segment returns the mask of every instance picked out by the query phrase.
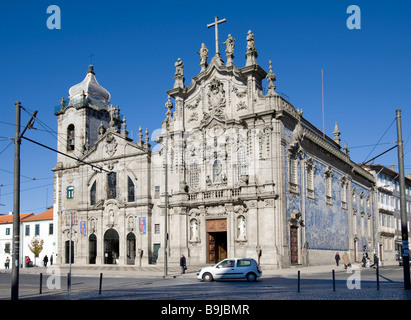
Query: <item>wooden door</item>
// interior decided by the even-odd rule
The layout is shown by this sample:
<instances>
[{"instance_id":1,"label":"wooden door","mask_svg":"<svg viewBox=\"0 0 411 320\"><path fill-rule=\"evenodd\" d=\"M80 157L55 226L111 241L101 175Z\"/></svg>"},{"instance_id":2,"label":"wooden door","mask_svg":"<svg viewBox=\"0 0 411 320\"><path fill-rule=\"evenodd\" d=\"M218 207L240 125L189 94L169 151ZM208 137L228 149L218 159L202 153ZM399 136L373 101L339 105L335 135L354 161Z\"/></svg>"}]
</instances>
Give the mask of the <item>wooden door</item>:
<instances>
[{"instance_id":1,"label":"wooden door","mask_svg":"<svg viewBox=\"0 0 411 320\"><path fill-rule=\"evenodd\" d=\"M294 226L290 227L290 246L291 260L291 264L298 264L298 228Z\"/></svg>"},{"instance_id":2,"label":"wooden door","mask_svg":"<svg viewBox=\"0 0 411 320\"><path fill-rule=\"evenodd\" d=\"M227 219L216 219L214 220L206 220L207 238L207 263L216 263L227 257Z\"/></svg>"},{"instance_id":3,"label":"wooden door","mask_svg":"<svg viewBox=\"0 0 411 320\"><path fill-rule=\"evenodd\" d=\"M216 258L215 241L215 234L213 233L207 233L208 238L207 245L207 263L214 263L216 262Z\"/></svg>"}]
</instances>

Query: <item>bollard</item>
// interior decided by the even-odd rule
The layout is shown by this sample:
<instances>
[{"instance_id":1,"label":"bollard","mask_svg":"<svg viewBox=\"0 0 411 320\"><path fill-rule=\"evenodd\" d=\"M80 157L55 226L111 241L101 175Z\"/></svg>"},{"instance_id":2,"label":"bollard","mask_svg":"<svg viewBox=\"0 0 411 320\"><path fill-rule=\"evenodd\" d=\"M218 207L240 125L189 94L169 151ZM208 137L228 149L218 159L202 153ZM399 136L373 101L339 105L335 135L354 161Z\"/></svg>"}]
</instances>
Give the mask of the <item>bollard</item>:
<instances>
[{"instance_id":1,"label":"bollard","mask_svg":"<svg viewBox=\"0 0 411 320\"><path fill-rule=\"evenodd\" d=\"M42 294L42 273L40 273L40 283L39 294Z\"/></svg>"},{"instance_id":2,"label":"bollard","mask_svg":"<svg viewBox=\"0 0 411 320\"><path fill-rule=\"evenodd\" d=\"M99 288L99 294L101 294L102 288L102 281L103 273L100 273L100 277Z\"/></svg>"},{"instance_id":3,"label":"bollard","mask_svg":"<svg viewBox=\"0 0 411 320\"><path fill-rule=\"evenodd\" d=\"M67 276L67 284L68 294L71 294L71 273L68 273Z\"/></svg>"},{"instance_id":4,"label":"bollard","mask_svg":"<svg viewBox=\"0 0 411 320\"><path fill-rule=\"evenodd\" d=\"M300 271L298 271L298 292L300 292Z\"/></svg>"},{"instance_id":5,"label":"bollard","mask_svg":"<svg viewBox=\"0 0 411 320\"><path fill-rule=\"evenodd\" d=\"M334 292L336 288L335 287L335 271L333 268L332 272L333 284L333 290Z\"/></svg>"},{"instance_id":6,"label":"bollard","mask_svg":"<svg viewBox=\"0 0 411 320\"><path fill-rule=\"evenodd\" d=\"M377 290L379 290L379 267L377 262L376 272L376 276L377 280L376 278L377 282Z\"/></svg>"}]
</instances>

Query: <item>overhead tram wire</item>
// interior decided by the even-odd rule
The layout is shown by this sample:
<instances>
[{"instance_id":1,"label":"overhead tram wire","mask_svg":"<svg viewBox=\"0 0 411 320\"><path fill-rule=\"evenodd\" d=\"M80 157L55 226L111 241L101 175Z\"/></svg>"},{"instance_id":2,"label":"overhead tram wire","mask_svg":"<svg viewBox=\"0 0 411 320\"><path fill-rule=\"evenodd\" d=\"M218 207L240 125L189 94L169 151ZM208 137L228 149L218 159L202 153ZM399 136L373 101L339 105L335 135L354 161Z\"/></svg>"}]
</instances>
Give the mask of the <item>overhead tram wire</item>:
<instances>
[{"instance_id":1,"label":"overhead tram wire","mask_svg":"<svg viewBox=\"0 0 411 320\"><path fill-rule=\"evenodd\" d=\"M367 156L363 162L362 164L364 164L369 162L371 161L367 161L368 158L372 153L375 149L377 145L379 145L380 142L385 135L389 130L394 123L395 121L396 123L396 118L394 118L394 119L387 129L375 145L373 149L371 151ZM377 157L375 157L371 160L373 160ZM394 149L392 148L387 151ZM381 153L380 155L382 155Z\"/></svg>"},{"instance_id":2,"label":"overhead tram wire","mask_svg":"<svg viewBox=\"0 0 411 320\"><path fill-rule=\"evenodd\" d=\"M38 142L33 140L26 137L21 137L24 139L38 145L55 152L63 155L80 162L92 166L90 167L95 168L101 171L110 172L99 166L91 164L91 163L85 161L62 152L47 146Z\"/></svg>"}]
</instances>

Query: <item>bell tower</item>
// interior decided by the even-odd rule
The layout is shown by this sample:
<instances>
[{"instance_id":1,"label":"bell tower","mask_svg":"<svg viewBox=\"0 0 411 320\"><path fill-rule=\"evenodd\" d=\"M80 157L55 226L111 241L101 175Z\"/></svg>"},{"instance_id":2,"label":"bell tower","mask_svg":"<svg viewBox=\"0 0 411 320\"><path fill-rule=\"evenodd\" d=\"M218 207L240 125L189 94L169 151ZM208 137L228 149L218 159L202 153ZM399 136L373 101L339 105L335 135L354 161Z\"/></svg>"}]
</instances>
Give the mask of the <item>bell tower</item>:
<instances>
[{"instance_id":1,"label":"bell tower","mask_svg":"<svg viewBox=\"0 0 411 320\"><path fill-rule=\"evenodd\" d=\"M111 126L120 127L119 110L110 104L110 93L99 84L96 79L93 66L90 65L86 76L82 82L73 86L69 90L69 95L68 99L62 98L60 110L55 113L57 117L58 125L58 137L57 150L63 153L79 158L94 146L99 137L99 133L103 132ZM76 161L58 153L57 162L58 166L62 165L66 166Z\"/></svg>"}]
</instances>

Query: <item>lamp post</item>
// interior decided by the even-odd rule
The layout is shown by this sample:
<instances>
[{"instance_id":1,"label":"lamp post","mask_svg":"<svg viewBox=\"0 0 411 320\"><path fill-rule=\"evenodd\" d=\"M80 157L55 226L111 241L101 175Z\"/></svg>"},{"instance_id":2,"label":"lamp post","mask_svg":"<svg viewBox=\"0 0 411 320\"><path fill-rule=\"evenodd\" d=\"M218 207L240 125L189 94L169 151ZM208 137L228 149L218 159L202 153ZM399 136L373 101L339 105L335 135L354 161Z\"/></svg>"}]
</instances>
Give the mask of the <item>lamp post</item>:
<instances>
[{"instance_id":1,"label":"lamp post","mask_svg":"<svg viewBox=\"0 0 411 320\"><path fill-rule=\"evenodd\" d=\"M164 164L165 170L165 204L164 225L164 244L165 242L164 249L164 277L168 276L167 275L167 257L168 235L168 225L167 227L168 219L168 168L167 164L168 144L168 127L169 123L167 118L166 124L166 128L167 128L166 132L165 153L165 160Z\"/></svg>"}]
</instances>

